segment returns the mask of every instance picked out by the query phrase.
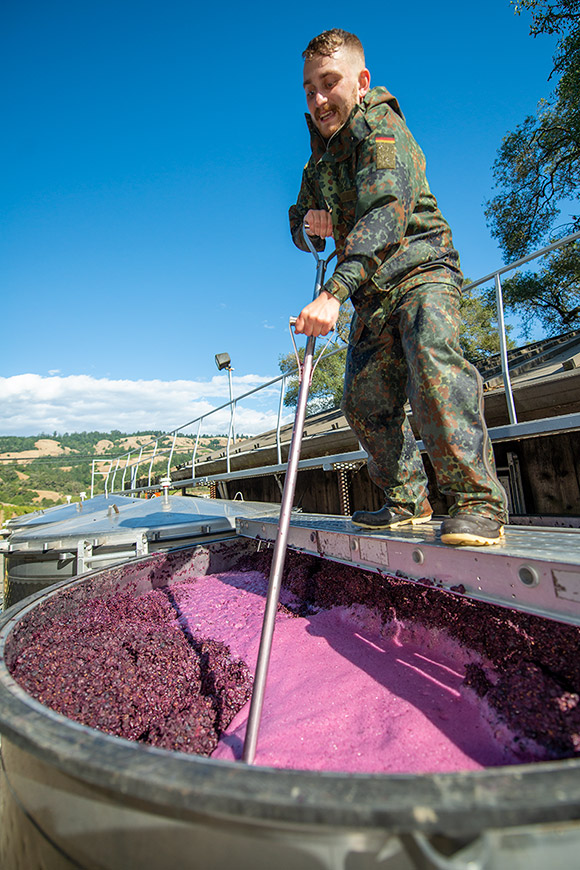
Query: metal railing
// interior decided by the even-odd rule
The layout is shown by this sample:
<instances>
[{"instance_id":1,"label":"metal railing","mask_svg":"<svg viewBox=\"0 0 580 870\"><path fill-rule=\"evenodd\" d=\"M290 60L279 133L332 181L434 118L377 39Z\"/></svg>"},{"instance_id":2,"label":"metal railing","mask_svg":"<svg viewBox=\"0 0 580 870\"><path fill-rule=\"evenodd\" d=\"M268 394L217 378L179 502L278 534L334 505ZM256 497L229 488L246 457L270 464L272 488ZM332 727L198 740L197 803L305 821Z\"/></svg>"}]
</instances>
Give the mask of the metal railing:
<instances>
[{"instance_id":1,"label":"metal railing","mask_svg":"<svg viewBox=\"0 0 580 870\"><path fill-rule=\"evenodd\" d=\"M106 496L115 490L116 475L122 469L121 492L140 492L159 488L152 481L152 470L155 459L167 454L167 461L165 474L167 478L171 478L171 464L175 451L178 434L198 424L191 460L192 472L192 480L196 481L195 470L199 444L204 425L208 419L228 409L230 419L226 447L226 470L230 473L233 441L232 434L235 430L236 409L243 402L255 395L279 385L279 397L275 433L275 441L278 463L282 464L282 448L281 433L283 422L283 411L284 399L288 380L297 373L297 368L289 371L183 424L174 430L152 439L140 446L138 458L131 464L131 458L136 451L128 451L116 457L92 460L91 486L91 498L95 492L95 481L98 476L97 465L109 464L104 483L104 489ZM147 486L136 487L139 467L149 461ZM343 344L326 353L324 360L344 350L347 345ZM131 475L131 487L125 488L126 476L129 471ZM172 438L171 447L159 447L160 443Z\"/></svg>"},{"instance_id":2,"label":"metal railing","mask_svg":"<svg viewBox=\"0 0 580 870\"><path fill-rule=\"evenodd\" d=\"M187 483L192 485L211 480L224 480L239 474L231 471L232 435L235 430L236 410L241 404L257 394L279 385L279 397L275 435L277 463L269 468L273 472L283 469L281 436L284 398L288 379L296 374L296 368L242 394L171 431L155 438L140 447L138 456L131 462L134 451L129 451L111 459L93 459L91 479L91 498L94 494L96 478L105 476L104 489L106 496L114 491L118 471L122 469L121 486L119 492L138 493L158 489L160 484L152 481L153 462L163 455L167 455L165 487L171 482L171 464L175 451L178 434L198 424L191 459L192 479L178 481L181 488ZM466 286L464 290L470 290L494 280L500 346L501 368L510 423L509 429L518 424L511 380L509 371L501 276L580 238L580 231L565 237L529 255L496 270ZM228 410L230 419L226 447L226 473L196 477L196 463L201 434L206 420ZM137 486L140 465L149 462L146 485ZM344 350L346 345L342 344L325 354L325 360ZM107 473L97 471L97 466L109 462ZM353 453L334 458L343 460L355 457ZM169 438L173 438L170 447L159 446ZM329 464L334 457L324 457L324 463ZM129 472L130 486L124 486ZM264 470L254 468L255 473Z\"/></svg>"},{"instance_id":3,"label":"metal railing","mask_svg":"<svg viewBox=\"0 0 580 870\"><path fill-rule=\"evenodd\" d=\"M497 311L502 373L510 423L518 424L509 369L507 353L507 347L501 277L505 273L516 270L523 265L573 241L580 239L580 232L569 235L525 257L519 259L469 284L465 289L472 289L494 279L495 289L496 307Z\"/></svg>"}]
</instances>

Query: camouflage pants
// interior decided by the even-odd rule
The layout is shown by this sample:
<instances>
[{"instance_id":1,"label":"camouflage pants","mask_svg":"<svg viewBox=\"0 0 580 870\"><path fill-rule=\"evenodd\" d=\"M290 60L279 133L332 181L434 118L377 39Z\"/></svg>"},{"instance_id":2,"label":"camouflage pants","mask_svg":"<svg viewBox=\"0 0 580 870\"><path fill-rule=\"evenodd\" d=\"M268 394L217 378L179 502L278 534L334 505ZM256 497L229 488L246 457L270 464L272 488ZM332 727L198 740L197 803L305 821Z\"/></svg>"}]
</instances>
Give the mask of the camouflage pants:
<instances>
[{"instance_id":1,"label":"camouflage pants","mask_svg":"<svg viewBox=\"0 0 580 870\"><path fill-rule=\"evenodd\" d=\"M474 366L465 359L459 344L459 292L446 284L425 284L406 292L379 336L364 327L360 336L351 337L346 364L343 411L369 457L368 465L371 478L385 493L387 503L402 505L412 510L418 510L427 496L427 479L416 442L403 405L409 399L417 427L433 466L440 491L455 498L449 512L452 516L459 512L480 514L503 522L507 520L507 496L497 478L491 444L484 421L482 380Z\"/></svg>"}]
</instances>

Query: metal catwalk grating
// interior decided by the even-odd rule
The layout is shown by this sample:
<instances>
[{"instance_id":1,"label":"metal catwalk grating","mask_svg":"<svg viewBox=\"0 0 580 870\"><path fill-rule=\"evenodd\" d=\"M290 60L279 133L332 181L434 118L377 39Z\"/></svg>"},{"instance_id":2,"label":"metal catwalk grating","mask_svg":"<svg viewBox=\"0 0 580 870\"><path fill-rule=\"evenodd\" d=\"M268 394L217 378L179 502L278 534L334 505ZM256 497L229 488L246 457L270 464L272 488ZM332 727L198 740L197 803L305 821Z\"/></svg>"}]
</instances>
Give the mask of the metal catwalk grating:
<instances>
[{"instance_id":1,"label":"metal catwalk grating","mask_svg":"<svg viewBox=\"0 0 580 870\"><path fill-rule=\"evenodd\" d=\"M452 547L442 544L438 536L440 521L435 521L416 527L372 532L355 527L347 517L292 513L288 544L290 548L375 572L405 577L479 600L580 626L580 529L533 528L511 525L505 527L505 538L501 544L490 547ZM269 542L276 541L277 517L239 518L236 522L237 534Z\"/></svg>"}]
</instances>

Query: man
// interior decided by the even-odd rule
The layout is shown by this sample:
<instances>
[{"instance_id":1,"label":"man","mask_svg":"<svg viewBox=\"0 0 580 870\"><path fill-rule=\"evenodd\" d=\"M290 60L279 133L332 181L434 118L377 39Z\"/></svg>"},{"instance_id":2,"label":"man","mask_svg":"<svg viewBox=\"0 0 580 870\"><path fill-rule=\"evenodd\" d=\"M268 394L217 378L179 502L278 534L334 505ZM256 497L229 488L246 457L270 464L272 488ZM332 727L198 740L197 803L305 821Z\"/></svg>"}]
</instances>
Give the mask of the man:
<instances>
[{"instance_id":1,"label":"man","mask_svg":"<svg viewBox=\"0 0 580 870\"><path fill-rule=\"evenodd\" d=\"M425 158L407 127L396 99L382 86L371 89L362 46L356 35L335 28L314 38L304 52L304 83L313 156L305 167L297 203L290 208L290 225L295 244L304 251L303 225L319 251L332 236L337 249L337 267L317 298L303 309L296 322L296 333L325 336L335 325L341 303L350 297L355 308L347 354L343 411L367 453L370 477L385 492L385 506L378 511L356 510L351 522L365 528L380 529L419 524L432 518L423 463L403 407L407 397L441 490L455 499L441 528L441 541L453 545L482 545L499 543L507 520L506 497L495 473L493 453L483 418L482 381L476 369L464 359L458 340L460 291L463 279L448 224L441 214L425 177Z\"/></svg>"}]
</instances>

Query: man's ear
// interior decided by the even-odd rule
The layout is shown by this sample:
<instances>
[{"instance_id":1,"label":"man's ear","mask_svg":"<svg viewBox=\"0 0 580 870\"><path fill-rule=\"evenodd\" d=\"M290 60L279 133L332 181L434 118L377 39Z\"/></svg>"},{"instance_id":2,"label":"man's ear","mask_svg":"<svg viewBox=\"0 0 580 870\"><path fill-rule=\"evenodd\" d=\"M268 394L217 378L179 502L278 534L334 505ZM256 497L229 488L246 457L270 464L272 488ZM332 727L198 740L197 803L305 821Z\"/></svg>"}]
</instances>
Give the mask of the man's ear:
<instances>
[{"instance_id":1,"label":"man's ear","mask_svg":"<svg viewBox=\"0 0 580 870\"><path fill-rule=\"evenodd\" d=\"M363 98L369 90L370 86L370 79L371 79L369 70L365 68L359 73L358 82L358 88L359 100L362 100Z\"/></svg>"}]
</instances>

